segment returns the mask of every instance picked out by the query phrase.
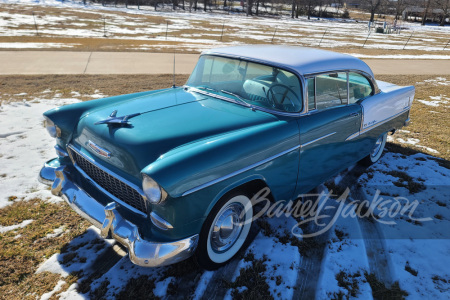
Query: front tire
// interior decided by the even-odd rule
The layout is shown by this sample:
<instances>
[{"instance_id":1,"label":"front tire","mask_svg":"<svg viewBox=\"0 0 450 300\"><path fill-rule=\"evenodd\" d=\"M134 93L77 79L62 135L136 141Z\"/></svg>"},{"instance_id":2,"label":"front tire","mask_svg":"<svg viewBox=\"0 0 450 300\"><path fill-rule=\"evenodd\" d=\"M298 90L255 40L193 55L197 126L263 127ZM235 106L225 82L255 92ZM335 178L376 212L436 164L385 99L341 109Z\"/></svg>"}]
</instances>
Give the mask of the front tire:
<instances>
[{"instance_id":1,"label":"front tire","mask_svg":"<svg viewBox=\"0 0 450 300\"><path fill-rule=\"evenodd\" d=\"M362 165L369 166L375 163L381 158L387 139L387 133L385 133L378 137L378 138L374 145L374 147L369 155L364 158L360 161Z\"/></svg>"},{"instance_id":2,"label":"front tire","mask_svg":"<svg viewBox=\"0 0 450 300\"><path fill-rule=\"evenodd\" d=\"M201 230L199 242L195 255L197 263L203 268L207 270L214 270L225 264L234 257L245 244L248 239L253 217L253 210L250 199L245 195L241 193L234 193L219 200L208 216Z\"/></svg>"}]
</instances>

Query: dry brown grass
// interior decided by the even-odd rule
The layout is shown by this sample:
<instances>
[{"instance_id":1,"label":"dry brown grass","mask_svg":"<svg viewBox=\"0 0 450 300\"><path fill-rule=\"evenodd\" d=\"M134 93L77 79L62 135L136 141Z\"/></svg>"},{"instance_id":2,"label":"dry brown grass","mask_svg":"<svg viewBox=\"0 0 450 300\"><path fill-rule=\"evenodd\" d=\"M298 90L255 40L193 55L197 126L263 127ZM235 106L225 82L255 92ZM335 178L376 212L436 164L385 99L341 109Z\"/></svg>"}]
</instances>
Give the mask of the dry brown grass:
<instances>
[{"instance_id":1,"label":"dry brown grass","mask_svg":"<svg viewBox=\"0 0 450 300\"><path fill-rule=\"evenodd\" d=\"M60 51L138 51L167 52L174 51L188 53L198 53L207 46L204 42L197 41L197 39L210 40L218 45L228 45L236 43L252 44L271 43L275 26L266 24L263 20L273 20L273 18L257 17L246 17L242 14L242 23L252 34L242 35L242 28L233 26L225 21L224 36L220 38L223 22L219 19L196 20L193 18L185 19L185 13L179 12L180 18L191 24L187 29L175 22L173 14L148 15L143 13L135 14L136 10L132 9L125 11L108 11L68 8L46 7L48 6L6 5L0 4L0 11L30 15L34 11L41 31L51 29L53 33L41 33L39 37L34 35L34 23L20 25L20 29L27 29L30 36L0 37L0 42L31 42L76 44L68 48L49 48L32 50L43 50L56 49ZM326 44L333 45L335 51L370 55L387 54L450 54L450 49L441 50L447 42L449 37L445 31L417 31L409 43L409 47L420 45L436 48L431 52L426 50L400 49L409 38L409 31L405 31L401 34L382 35L372 34L368 40L365 48L362 48L366 30L344 32L334 29L327 22L313 26L305 27L304 23L295 24L295 22L285 26L277 26L277 33L273 40L274 44L286 44L317 47L325 29L327 33L321 45L325 49L331 48ZM91 37L71 36L60 35L56 29L82 29L90 32ZM401 46L399 50L366 49L377 46L379 39L388 41L396 42L397 47ZM144 30L150 28L158 28L158 33L113 33L111 29L117 27L132 30ZM351 11L351 15L357 19L367 20L369 15L356 11ZM56 22L50 22L50 17L63 15L70 18ZM168 21L169 26L168 41L165 40L165 26ZM103 29L103 16L106 17L106 38ZM172 38L180 38L187 39L187 43L178 41ZM391 20L392 17L380 18L380 21ZM334 41L345 42L338 46L334 45ZM262 36L256 39L253 34ZM25 49L13 49L20 52ZM224 15L217 14L221 19ZM19 28L11 27L13 31Z\"/></svg>"},{"instance_id":2,"label":"dry brown grass","mask_svg":"<svg viewBox=\"0 0 450 300\"><path fill-rule=\"evenodd\" d=\"M50 98L56 93L61 93L63 98L73 98L72 91L78 92L84 96L80 97L81 100L88 100L93 99L88 96L97 90L102 93L110 96L166 88L172 86L173 78L171 74L160 74L158 75L36 75L28 75L0 76L0 102L29 100L38 97L42 98L45 97ZM182 85L187 81L188 75L176 75L176 81L177 85ZM43 95L42 91L50 89L53 93ZM13 96L17 93L28 93L24 96Z\"/></svg>"},{"instance_id":3,"label":"dry brown grass","mask_svg":"<svg viewBox=\"0 0 450 300\"><path fill-rule=\"evenodd\" d=\"M0 222L3 226L17 224L28 219L35 220L26 227L0 234L0 298L7 299L35 299L43 294L52 290L60 278L60 275L48 273L35 274L39 264L47 259L52 255L61 251L61 249L75 237L83 233L88 228L88 223L62 203L54 204L37 199L27 201L18 201L7 207L0 210ZM46 235L63 225L65 229L64 234L53 238L46 238Z\"/></svg>"},{"instance_id":4,"label":"dry brown grass","mask_svg":"<svg viewBox=\"0 0 450 300\"><path fill-rule=\"evenodd\" d=\"M450 161L450 126L450 110L449 105L441 105L437 107L428 106L417 101L419 99L428 101L430 96L435 96L446 95L450 98L450 85L441 85L437 86L428 83L424 83L424 80L437 78L438 75L433 76L407 75L400 76L388 75L381 75L376 78L378 79L400 85L414 85L416 88L416 93L410 116L412 121L411 125L404 129L411 132L398 132L392 137L405 139L410 138L420 139L419 145L429 147L438 151L438 154L430 152L425 149L396 141L393 142L404 147L418 150Z\"/></svg>"}]
</instances>

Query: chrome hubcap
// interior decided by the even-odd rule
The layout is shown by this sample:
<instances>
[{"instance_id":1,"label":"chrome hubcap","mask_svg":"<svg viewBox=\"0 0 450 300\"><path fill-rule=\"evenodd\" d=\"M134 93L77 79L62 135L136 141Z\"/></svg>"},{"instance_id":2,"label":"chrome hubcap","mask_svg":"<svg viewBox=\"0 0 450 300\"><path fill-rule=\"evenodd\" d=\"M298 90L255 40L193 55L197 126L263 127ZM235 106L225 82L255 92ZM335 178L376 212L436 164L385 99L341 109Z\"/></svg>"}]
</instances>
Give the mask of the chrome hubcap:
<instances>
[{"instance_id":1,"label":"chrome hubcap","mask_svg":"<svg viewBox=\"0 0 450 300\"><path fill-rule=\"evenodd\" d=\"M222 252L226 251L231 248L239 237L243 227L245 213L244 212L244 206L240 203L231 203L221 212L212 228L211 237L211 245L212 249L216 252Z\"/></svg>"},{"instance_id":2,"label":"chrome hubcap","mask_svg":"<svg viewBox=\"0 0 450 300\"><path fill-rule=\"evenodd\" d=\"M375 146L373 150L372 151L371 156L373 157L377 156L377 155L379 152L381 148L383 140L383 137L379 137L375 144Z\"/></svg>"}]
</instances>

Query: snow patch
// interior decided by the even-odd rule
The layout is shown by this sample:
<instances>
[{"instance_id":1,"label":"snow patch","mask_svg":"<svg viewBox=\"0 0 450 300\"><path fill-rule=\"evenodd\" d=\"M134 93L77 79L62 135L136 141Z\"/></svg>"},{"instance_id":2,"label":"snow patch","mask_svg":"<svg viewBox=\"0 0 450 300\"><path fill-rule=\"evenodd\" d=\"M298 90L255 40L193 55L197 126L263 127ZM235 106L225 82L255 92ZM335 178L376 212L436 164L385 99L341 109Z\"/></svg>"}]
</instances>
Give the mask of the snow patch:
<instances>
[{"instance_id":1,"label":"snow patch","mask_svg":"<svg viewBox=\"0 0 450 300\"><path fill-rule=\"evenodd\" d=\"M0 224L0 233L6 233L6 232L14 230L25 227L33 222L35 220L25 220L19 224L7 226L1 226Z\"/></svg>"}]
</instances>

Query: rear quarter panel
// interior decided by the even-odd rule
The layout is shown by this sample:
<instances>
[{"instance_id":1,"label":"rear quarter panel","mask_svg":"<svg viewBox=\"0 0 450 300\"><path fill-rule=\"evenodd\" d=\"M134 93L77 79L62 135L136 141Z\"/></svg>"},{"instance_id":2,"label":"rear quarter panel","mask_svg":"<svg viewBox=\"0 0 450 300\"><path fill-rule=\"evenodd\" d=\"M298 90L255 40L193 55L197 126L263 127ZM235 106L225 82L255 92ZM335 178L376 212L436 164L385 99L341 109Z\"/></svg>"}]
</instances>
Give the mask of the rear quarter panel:
<instances>
[{"instance_id":1,"label":"rear quarter panel","mask_svg":"<svg viewBox=\"0 0 450 300\"><path fill-rule=\"evenodd\" d=\"M414 86L399 86L381 81L377 81L379 87L381 92L362 101L361 105L363 109L363 117L361 130L363 131L378 125L404 113L405 112L410 110L415 92ZM406 121L406 117L403 121Z\"/></svg>"}]
</instances>

